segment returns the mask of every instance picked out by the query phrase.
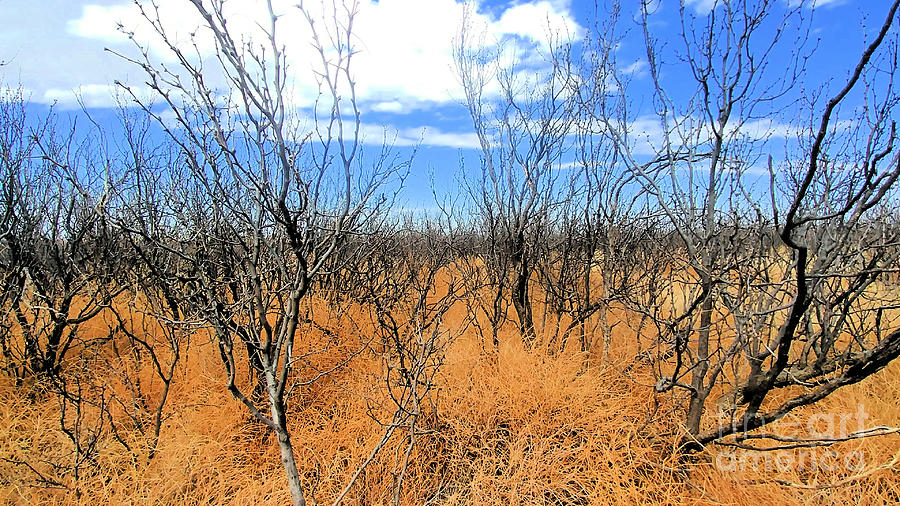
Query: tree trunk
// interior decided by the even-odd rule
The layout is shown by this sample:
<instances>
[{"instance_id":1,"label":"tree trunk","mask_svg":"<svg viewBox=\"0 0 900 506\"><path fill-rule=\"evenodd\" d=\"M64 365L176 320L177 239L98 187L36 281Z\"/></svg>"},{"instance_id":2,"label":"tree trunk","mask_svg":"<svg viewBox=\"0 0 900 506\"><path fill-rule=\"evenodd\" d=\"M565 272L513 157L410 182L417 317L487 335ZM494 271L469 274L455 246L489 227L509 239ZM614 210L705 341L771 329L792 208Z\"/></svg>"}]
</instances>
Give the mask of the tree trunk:
<instances>
[{"instance_id":1,"label":"tree trunk","mask_svg":"<svg viewBox=\"0 0 900 506\"><path fill-rule=\"evenodd\" d=\"M292 498L292 502L294 506L305 506L306 504L302 487L300 481L298 469L295 461L294 452L289 434L286 429L280 428L276 433L278 443L284 468Z\"/></svg>"},{"instance_id":2,"label":"tree trunk","mask_svg":"<svg viewBox=\"0 0 900 506\"><path fill-rule=\"evenodd\" d=\"M529 277L529 269L526 263L522 262L515 264L516 278L512 295L512 302L518 316L520 332L525 343L529 347L533 345L536 338L536 334L533 321L531 304L528 287Z\"/></svg>"},{"instance_id":3,"label":"tree trunk","mask_svg":"<svg viewBox=\"0 0 900 506\"><path fill-rule=\"evenodd\" d=\"M292 445L286 422L284 404L278 393L278 388L275 376L271 370L267 370L266 375L272 419L276 427L275 432L280 451L282 461L292 498L292 505L297 506L305 506L306 504Z\"/></svg>"},{"instance_id":4,"label":"tree trunk","mask_svg":"<svg viewBox=\"0 0 900 506\"><path fill-rule=\"evenodd\" d=\"M699 434L702 415L708 392L704 385L704 380L709 367L708 363L710 330L713 306L713 298L709 294L702 303L700 311L700 326L698 334L697 361L693 371L691 385L693 389L690 400L688 413L686 422L688 430L691 435Z\"/></svg>"},{"instance_id":5,"label":"tree trunk","mask_svg":"<svg viewBox=\"0 0 900 506\"><path fill-rule=\"evenodd\" d=\"M597 310L602 340L602 344L601 359L602 363L608 363L611 344L611 335L612 329L608 320L608 310L604 298Z\"/></svg>"}]
</instances>

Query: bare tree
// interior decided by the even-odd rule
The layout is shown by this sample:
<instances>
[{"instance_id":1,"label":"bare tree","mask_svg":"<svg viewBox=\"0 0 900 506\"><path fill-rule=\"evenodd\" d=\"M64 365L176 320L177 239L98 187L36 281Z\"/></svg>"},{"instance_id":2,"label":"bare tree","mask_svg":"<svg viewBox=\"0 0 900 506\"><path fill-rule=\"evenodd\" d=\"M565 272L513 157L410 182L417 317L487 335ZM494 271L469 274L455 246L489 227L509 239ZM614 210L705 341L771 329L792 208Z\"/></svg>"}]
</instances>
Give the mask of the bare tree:
<instances>
[{"instance_id":1,"label":"bare tree","mask_svg":"<svg viewBox=\"0 0 900 506\"><path fill-rule=\"evenodd\" d=\"M559 188L561 204L552 221L558 224L545 246L541 270L542 286L547 298L547 306L557 312L557 318L568 315L560 345L564 348L571 333L578 328L581 351L590 355L598 351L604 361L609 355L613 326L623 322L610 323L608 310L627 299L638 278L652 266L645 262L648 241L654 225L653 216L647 210L648 200L631 172L622 169L618 148L604 135L605 123L596 119L606 115L616 102L612 98L630 77L618 75L616 52L622 37L617 34L620 12L619 5L611 4L606 16L598 19L594 30L598 35L587 34L579 58L566 64L577 72L572 97L574 118L569 135L571 162L563 167L569 172L566 188Z\"/></svg>"},{"instance_id":2,"label":"bare tree","mask_svg":"<svg viewBox=\"0 0 900 506\"><path fill-rule=\"evenodd\" d=\"M186 323L182 321L179 307L159 294L160 290L148 283L125 304L111 309L114 319L110 329L113 352L111 357L106 358L107 366L113 377L118 377L127 392L127 397L113 395L110 400L130 422L130 426L146 443L146 462L152 461L156 455L161 433L167 403L177 368L186 351L190 336L200 327L197 322ZM150 368L154 376L163 386L155 396L141 380L142 368ZM137 450L113 423L113 435L133 457L137 461L139 457ZM152 283L160 278L149 276L143 279ZM126 339L116 339L122 335Z\"/></svg>"},{"instance_id":3,"label":"bare tree","mask_svg":"<svg viewBox=\"0 0 900 506\"><path fill-rule=\"evenodd\" d=\"M3 206L0 239L0 270L2 274L2 324L0 328L0 348L5 372L36 402L48 394L57 401L58 428L70 445L63 445L58 454L32 450L23 452L14 463L30 470L42 486L66 488L80 494L80 479L84 469L98 466L99 449L116 424L110 408L115 395L101 378L105 345L115 339L116 330L98 331L98 324L112 309L113 301L126 290L129 265L125 244L120 241L110 220L111 196L116 160L111 154L101 132L94 128L76 128L78 119L91 119L81 111L65 129L64 118L53 112L28 118L24 97L18 92L3 96L0 106L3 128L0 138L3 172Z\"/></svg>"},{"instance_id":4,"label":"bare tree","mask_svg":"<svg viewBox=\"0 0 900 506\"><path fill-rule=\"evenodd\" d=\"M779 240L791 254L779 288L790 295L786 298L775 296L773 302L788 302L772 309L781 313L775 336L738 335L747 341L749 369L737 385L737 404L747 406L740 418L743 432L778 419L793 408L820 400L842 386L858 382L878 371L900 355L900 328L885 334L897 322L888 314L898 306L898 299L883 291L883 278L895 270L900 256L895 216L891 209L900 175L900 156L895 152L897 107L900 99L893 85L897 69L897 32L892 30L900 1L892 3L876 36L863 52L848 79L815 116L818 126L812 125L801 139L805 154L800 164L786 162L783 198L772 191L774 218ZM835 125L840 109L851 92L861 86L862 112L851 117L853 127L844 132ZM763 400L776 389L800 385L807 390L762 413ZM716 437L737 431L731 428L716 427ZM770 158L769 165L773 188L778 178ZM752 313L739 312L741 318L752 321ZM711 439L706 432L698 439L703 442Z\"/></svg>"},{"instance_id":5,"label":"bare tree","mask_svg":"<svg viewBox=\"0 0 900 506\"><path fill-rule=\"evenodd\" d=\"M571 69L566 66L568 46L551 39L550 54L544 55L550 68L533 72L513 65L503 68L499 56L504 49L484 43L466 17L454 45L456 69L466 98L466 103L481 148L482 175L479 181L470 184L468 191L474 206L483 242L478 251L479 260L483 262L490 302L482 307L490 323L495 344L499 327L505 320L507 299L511 302L517 316L519 330L525 343L532 346L536 337L533 312L531 287L538 263L539 245L545 237L556 194L557 167L566 148L566 137L573 120L572 93L573 83ZM492 96L491 90L495 87L499 96Z\"/></svg>"},{"instance_id":6,"label":"bare tree","mask_svg":"<svg viewBox=\"0 0 900 506\"><path fill-rule=\"evenodd\" d=\"M171 170L178 184L169 188L162 203L164 230L131 226L128 233L169 253L172 263L160 269L184 321L200 320L212 329L219 346L228 390L276 435L294 504L306 502L289 430L286 393L293 381L294 344L301 327L301 300L307 297L315 279L343 241L362 227L387 202L378 191L398 167L374 161L368 171L359 166L360 118L352 72L353 50L352 29L357 3L338 5L321 20L301 2L298 10L309 29L319 60L312 73L320 89L311 129L304 131L288 100L291 75L279 34L285 29L271 2L265 2L267 25L260 25L257 39L231 31L224 2L189 1L204 23L187 46L177 44L154 3L136 4L178 65L176 69L156 62L147 47L137 44L140 56L127 58L145 71L148 85L175 119L162 118L158 108L142 100L135 89L123 87L142 108L157 119L169 138L178 146L180 163ZM265 400L248 393L237 376L246 366L264 391ZM210 37L215 47L212 70L200 53L198 37ZM132 212L139 214L161 212L142 205ZM137 217L129 223L153 223L145 217ZM218 89L214 83L217 78L224 80Z\"/></svg>"},{"instance_id":7,"label":"bare tree","mask_svg":"<svg viewBox=\"0 0 900 506\"><path fill-rule=\"evenodd\" d=\"M845 86L822 109L810 111L816 126L796 126L799 154L787 140L788 160L780 167L773 162L769 115L773 107L799 108L805 93L798 83L809 55L804 43L809 22L802 5L786 9L766 1L716 1L709 12L699 15L681 4L682 31L677 52L672 54L653 37L651 3L644 2L641 16L659 136L649 143L655 153L641 157L632 124L624 93L617 107L597 115L607 137L617 146L625 167L634 175L662 213L671 232L668 253L669 281L646 290L653 304L633 307L651 318L659 331L657 392L684 392L687 396L684 442L689 448L769 423L795 408L821 399L839 386L861 380L895 357L894 334L883 335L892 301L878 298L878 279L892 269L897 247L886 205L892 198L897 172L892 121L895 108L893 46L882 47L893 23L897 3L892 4L880 33L865 50ZM852 133L841 134L833 114L863 79L869 84L861 94L864 113L854 119ZM703 416L709 395L722 386L731 386L722 399L732 415L729 422L704 431ZM798 384L811 390L761 414L762 402L774 388ZM785 49L793 53L792 65L772 67L769 56ZM751 169L768 166L770 183L752 185ZM744 414L734 424L734 412L745 403ZM793 345L803 341L802 352Z\"/></svg>"},{"instance_id":8,"label":"bare tree","mask_svg":"<svg viewBox=\"0 0 900 506\"><path fill-rule=\"evenodd\" d=\"M122 287L116 284L113 275L117 253L106 214L108 179L96 139L72 128L61 131L53 113L29 125L23 96L5 96L0 104L3 131L0 135L0 153L3 165L3 205L0 235L0 260L4 325L0 325L0 344L7 372L20 384L29 377L44 382L61 374L67 353L83 344L78 328L99 315Z\"/></svg>"},{"instance_id":9,"label":"bare tree","mask_svg":"<svg viewBox=\"0 0 900 506\"><path fill-rule=\"evenodd\" d=\"M446 346L465 331L465 325L451 330L443 327L443 317L464 295L464 285L458 271L452 266L453 252L452 236L429 220L416 224L408 217L400 223L395 223L369 236L367 265L357 273L363 280L367 295L359 300L368 310L379 339L374 348L383 363L384 402L369 401L369 412L383 429L382 437L354 473L334 503L342 500L364 470L388 444L398 429L404 433L395 451L394 482L391 498L393 504L400 504L402 486L407 474L415 446L421 439L434 432L437 421L436 383Z\"/></svg>"}]
</instances>

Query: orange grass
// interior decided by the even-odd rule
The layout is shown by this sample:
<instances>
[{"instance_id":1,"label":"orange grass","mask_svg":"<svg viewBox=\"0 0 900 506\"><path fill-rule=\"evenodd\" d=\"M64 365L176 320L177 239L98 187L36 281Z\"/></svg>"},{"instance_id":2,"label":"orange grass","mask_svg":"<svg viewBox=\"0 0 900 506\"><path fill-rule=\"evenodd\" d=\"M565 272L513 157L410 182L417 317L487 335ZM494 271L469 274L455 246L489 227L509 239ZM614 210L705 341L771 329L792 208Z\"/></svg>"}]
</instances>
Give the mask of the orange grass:
<instances>
[{"instance_id":1,"label":"orange grass","mask_svg":"<svg viewBox=\"0 0 900 506\"><path fill-rule=\"evenodd\" d=\"M564 353L525 350L509 328L498 350L485 350L474 332L469 330L448 345L433 402L420 422L429 433L419 437L401 494L403 504L795 504L892 503L900 497L897 458L899 435L836 444L832 449L841 455L856 449L866 456L862 469L766 470L764 465L731 471L717 467L718 447L685 461L674 452L681 412L652 395L652 373L639 367L621 373L637 352L637 338L625 323L614 328L612 363L588 365L571 347ZM15 504L287 504L290 500L274 440L223 387L224 376L214 343L199 333L186 350L173 382L156 457L148 463L145 450L135 458L108 434L99 441L98 467L87 466L77 482L69 475L58 476L68 490L34 486L35 475L21 461L43 471L72 459L71 445L59 430L56 398L0 382L0 502ZM379 355L368 350L322 381L293 391L289 400L291 430L304 485L312 499L329 504L381 437L383 430L367 413L388 415ZM866 426L899 424L900 363L876 375L796 414L799 421L820 414L854 412L861 403L869 417ZM315 302L313 315L334 333L308 331L299 339L298 352L319 350L297 373L300 380L327 365L344 360L367 339L366 317L349 308L339 315ZM390 500L394 472L404 446L400 430L347 495L347 504L387 504ZM93 380L124 397L123 385L113 373L92 370ZM137 364L148 396L158 395L161 385L145 362ZM146 440L124 421L118 427L136 449ZM449 328L459 324L464 316L461 304L444 319ZM627 319L623 311L610 311L610 319Z\"/></svg>"}]
</instances>

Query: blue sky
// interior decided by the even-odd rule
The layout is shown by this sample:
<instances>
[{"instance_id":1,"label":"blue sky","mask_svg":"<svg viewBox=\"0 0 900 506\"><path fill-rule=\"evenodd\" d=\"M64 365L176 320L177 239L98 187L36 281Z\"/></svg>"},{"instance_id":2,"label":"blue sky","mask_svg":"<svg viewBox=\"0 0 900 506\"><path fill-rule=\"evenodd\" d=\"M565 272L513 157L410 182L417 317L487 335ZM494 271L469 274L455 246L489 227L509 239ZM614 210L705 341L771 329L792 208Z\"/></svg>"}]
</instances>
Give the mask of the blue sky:
<instances>
[{"instance_id":1,"label":"blue sky","mask_svg":"<svg viewBox=\"0 0 900 506\"><path fill-rule=\"evenodd\" d=\"M477 164L477 142L464 107L451 56L452 39L459 29L463 6L454 0L362 0L356 31L360 54L355 69L363 115L364 134L370 144L379 144L385 131L401 153L419 145L408 182L407 199L409 206L428 205L432 173L440 189L451 189L462 159L468 167ZM131 0L0 0L0 62L0 85L8 87L22 86L29 100L37 104L57 103L57 109L77 109L76 92L90 109L102 109L114 105L114 80L140 84L141 71L103 49L127 52L132 48L116 29L117 22L136 29L138 38L144 36ZM503 40L517 48L517 58L540 57L549 32L581 37L591 24L594 1L577 0L503 1L477 1L475 22L491 41ZM840 84L858 56L866 40L881 23L885 8L882 1L818 0L810 26L811 34L819 46L805 79L807 88ZM299 75L293 98L299 109L308 106L315 94L302 77L307 50L304 33L299 29L286 35L287 50L295 54L294 67ZM657 37L664 42L676 34L678 1L659 0L653 19ZM625 38L617 61L633 70L635 81L647 80L644 51L638 38ZM161 13L177 33L188 33L196 22L182 0L160 0ZM629 19L638 11L638 0L623 0L623 27L637 36L637 26ZM255 1L231 0L237 18L251 19ZM712 8L713 0L688 0L688 11L702 18ZM789 7L795 0L777 0L775 9ZM773 122L785 120L773 114ZM775 58L792 58L787 53Z\"/></svg>"}]
</instances>

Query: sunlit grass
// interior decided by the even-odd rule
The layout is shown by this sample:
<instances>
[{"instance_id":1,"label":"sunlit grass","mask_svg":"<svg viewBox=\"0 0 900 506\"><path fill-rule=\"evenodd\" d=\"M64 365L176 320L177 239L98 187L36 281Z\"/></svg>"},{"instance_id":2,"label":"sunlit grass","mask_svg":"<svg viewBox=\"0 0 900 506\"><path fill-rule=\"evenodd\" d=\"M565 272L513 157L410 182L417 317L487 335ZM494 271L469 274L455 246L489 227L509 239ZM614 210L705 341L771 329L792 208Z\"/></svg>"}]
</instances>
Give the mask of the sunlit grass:
<instances>
[{"instance_id":1,"label":"sunlit grass","mask_svg":"<svg viewBox=\"0 0 900 506\"><path fill-rule=\"evenodd\" d=\"M427 433L419 437L401 494L403 504L715 504L747 504L894 503L900 493L896 468L884 468L897 454L899 435L841 443L815 453L860 451L866 458L861 469L767 469L763 465L728 471L716 462L722 448L711 446L706 453L684 460L675 451L681 413L652 394L653 375L649 368L637 366L622 374L637 352L636 336L625 323L615 327L611 363L587 362L571 347L564 353L526 350L510 329L504 329L499 350L486 349L472 328L454 340L445 351L444 364L434 396L420 423ZM195 335L175 375L155 459L147 462L146 440L124 419L117 420L120 437L131 444L131 453L107 431L98 444L97 465L84 465L78 479L52 467L72 461L71 445L59 430L59 408L55 397L4 382L0 387L0 500L9 504L284 504L290 501L274 440L222 386L224 377L214 346L205 335ZM330 503L384 432L369 415L386 415L380 357L371 349L314 385L293 390L290 396L291 431L306 491L319 503ZM894 364L882 372L796 414L803 422L814 414L855 412L861 404L868 415L867 426L899 424L900 364ZM310 331L298 342L298 351L319 351L296 371L301 380L326 364L339 362L366 344L365 316L346 309L340 318L317 302L315 316L327 321L333 335ZM349 504L388 504L403 443L399 433L367 469L345 500ZM108 371L96 370L91 376L125 398L122 382ZM153 398L161 387L149 370L140 370L148 398ZM465 314L455 307L443 325L457 328ZM59 482L60 489L46 486L36 471ZM626 318L623 311L611 311L610 318Z\"/></svg>"}]
</instances>

